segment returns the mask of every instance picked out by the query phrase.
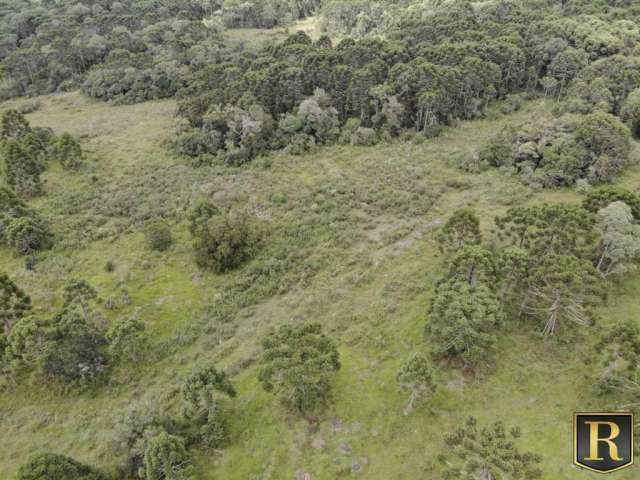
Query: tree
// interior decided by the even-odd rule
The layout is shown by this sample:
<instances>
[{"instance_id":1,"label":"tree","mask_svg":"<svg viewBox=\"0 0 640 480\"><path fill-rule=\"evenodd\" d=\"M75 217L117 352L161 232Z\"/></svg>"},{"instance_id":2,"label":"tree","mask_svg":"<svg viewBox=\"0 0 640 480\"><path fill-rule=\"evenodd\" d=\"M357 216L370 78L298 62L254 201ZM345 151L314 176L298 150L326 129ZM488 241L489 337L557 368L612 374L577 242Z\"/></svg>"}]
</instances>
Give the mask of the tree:
<instances>
[{"instance_id":1,"label":"tree","mask_svg":"<svg viewBox=\"0 0 640 480\"><path fill-rule=\"evenodd\" d=\"M19 140L29 133L31 130L29 123L24 116L16 110L10 109L4 112L0 121L0 141L10 139Z\"/></svg>"},{"instance_id":2,"label":"tree","mask_svg":"<svg viewBox=\"0 0 640 480\"><path fill-rule=\"evenodd\" d=\"M629 94L622 108L621 116L627 123L635 136L640 136L640 88L637 88Z\"/></svg>"},{"instance_id":3,"label":"tree","mask_svg":"<svg viewBox=\"0 0 640 480\"><path fill-rule=\"evenodd\" d=\"M32 197L38 195L41 191L41 185L40 174L43 170L43 166L37 158L29 154L17 140L10 138L2 143L0 153L4 162L4 168L7 184L19 194L25 197Z\"/></svg>"},{"instance_id":4,"label":"tree","mask_svg":"<svg viewBox=\"0 0 640 480\"><path fill-rule=\"evenodd\" d=\"M68 457L61 455L49 453L43 453L35 456L27 463L19 467L17 480L106 480L107 477L93 468L78 462Z\"/></svg>"},{"instance_id":5,"label":"tree","mask_svg":"<svg viewBox=\"0 0 640 480\"><path fill-rule=\"evenodd\" d=\"M185 444L182 438L167 433L164 431L149 439L145 450L144 461L144 471L143 476L145 480L194 480L193 471Z\"/></svg>"},{"instance_id":6,"label":"tree","mask_svg":"<svg viewBox=\"0 0 640 480\"><path fill-rule=\"evenodd\" d=\"M594 242L594 218L590 213L579 206L568 204L544 204L539 206L527 207L515 207L508 210L505 215L495 218L498 238L509 245L517 247L526 251L534 262L540 261L547 255L554 253L570 253L580 257L588 256L591 252Z\"/></svg>"},{"instance_id":7,"label":"tree","mask_svg":"<svg viewBox=\"0 0 640 480\"><path fill-rule=\"evenodd\" d=\"M56 140L53 146L53 157L61 164L64 169L73 170L77 170L81 165L83 156L81 146L73 136L67 133L64 133Z\"/></svg>"},{"instance_id":8,"label":"tree","mask_svg":"<svg viewBox=\"0 0 640 480\"><path fill-rule=\"evenodd\" d=\"M42 375L69 385L85 385L96 382L106 370L107 360L104 350L106 342L102 335L89 325L78 307L71 306L47 318L32 316L22 319L12 329L8 337L8 349L9 359L16 365L22 365L36 370Z\"/></svg>"},{"instance_id":9,"label":"tree","mask_svg":"<svg viewBox=\"0 0 640 480\"><path fill-rule=\"evenodd\" d=\"M515 443L521 436L521 431L519 427L512 427L508 435L502 422L496 422L492 426L480 429L474 417L469 417L464 425L446 434L444 440L445 445L443 454L438 457L442 459L443 467L442 476L444 480L461 480L472 479L485 480L504 479L508 478L514 480L536 480L542 478L543 474L538 465L543 460L539 455L531 452L520 452Z\"/></svg>"},{"instance_id":10,"label":"tree","mask_svg":"<svg viewBox=\"0 0 640 480\"><path fill-rule=\"evenodd\" d=\"M204 269L209 269L217 273L223 273L238 267L252 256L257 242L257 235L244 214L226 213L209 219L205 228L199 230L195 235L194 246L196 261L197 265Z\"/></svg>"},{"instance_id":11,"label":"tree","mask_svg":"<svg viewBox=\"0 0 640 480\"><path fill-rule=\"evenodd\" d=\"M591 157L589 178L592 183L609 182L627 165L631 147L629 129L614 116L604 112L597 112L585 116L577 123L574 135L577 143L586 149Z\"/></svg>"},{"instance_id":12,"label":"tree","mask_svg":"<svg viewBox=\"0 0 640 480\"><path fill-rule=\"evenodd\" d=\"M438 236L441 250L446 251L454 251L466 245L475 245L481 242L480 222L474 211L468 208L464 208L456 211L446 222Z\"/></svg>"},{"instance_id":13,"label":"tree","mask_svg":"<svg viewBox=\"0 0 640 480\"><path fill-rule=\"evenodd\" d=\"M593 324L595 316L594 307L598 305L603 295L603 288L594 268L590 262L568 254L548 254L531 272L528 289L522 307L523 312L541 321L543 325L542 332L544 336L551 336L562 330L567 331L571 326L576 325L583 327Z\"/></svg>"},{"instance_id":14,"label":"tree","mask_svg":"<svg viewBox=\"0 0 640 480\"><path fill-rule=\"evenodd\" d=\"M213 217L220 214L221 210L211 202L203 200L196 204L189 214L189 231L192 236L196 236L201 232L206 231L209 220Z\"/></svg>"},{"instance_id":15,"label":"tree","mask_svg":"<svg viewBox=\"0 0 640 480\"><path fill-rule=\"evenodd\" d=\"M496 285L498 281L495 257L493 253L477 245L463 246L452 258L449 264L449 278L468 283L471 286L475 286L479 281L488 285Z\"/></svg>"},{"instance_id":16,"label":"tree","mask_svg":"<svg viewBox=\"0 0 640 480\"><path fill-rule=\"evenodd\" d=\"M435 392L436 388L434 369L430 360L423 354L415 354L406 361L398 373L396 378L400 388L410 394L409 401L405 409L405 413L412 412L417 402L424 401Z\"/></svg>"},{"instance_id":17,"label":"tree","mask_svg":"<svg viewBox=\"0 0 640 480\"><path fill-rule=\"evenodd\" d=\"M614 391L629 394L635 401L640 393L640 380L638 376L640 365L640 329L635 321L631 319L615 324L603 332L601 340L594 347L599 360L598 364L600 368L594 376L595 387L598 394L606 394Z\"/></svg>"},{"instance_id":18,"label":"tree","mask_svg":"<svg viewBox=\"0 0 640 480\"><path fill-rule=\"evenodd\" d=\"M625 203L630 208L636 222L640 220L640 196L620 186L603 186L589 192L582 204L583 208L595 214L612 203L618 201Z\"/></svg>"},{"instance_id":19,"label":"tree","mask_svg":"<svg viewBox=\"0 0 640 480\"><path fill-rule=\"evenodd\" d=\"M21 289L4 273L0 273L0 320L2 321L5 335L9 334L14 324L31 311L31 301L29 296Z\"/></svg>"},{"instance_id":20,"label":"tree","mask_svg":"<svg viewBox=\"0 0 640 480\"><path fill-rule=\"evenodd\" d=\"M435 355L461 359L466 367L472 367L487 359L496 342L494 331L502 323L503 317L501 306L494 292L484 284L479 283L474 286L463 280L450 279L442 282L437 286L434 298L428 312L428 320L425 330L427 337L430 341Z\"/></svg>"},{"instance_id":21,"label":"tree","mask_svg":"<svg viewBox=\"0 0 640 480\"><path fill-rule=\"evenodd\" d=\"M340 369L339 354L333 340L323 332L320 324L306 324L298 326L285 325L265 337L262 342L263 350L262 367L259 373L259 378L265 390L280 394L284 403L301 414L310 414L318 410L326 401L331 390L331 378Z\"/></svg>"},{"instance_id":22,"label":"tree","mask_svg":"<svg viewBox=\"0 0 640 480\"><path fill-rule=\"evenodd\" d=\"M5 237L8 245L12 247L18 254L30 255L39 251L49 249L53 245L52 237L47 224L39 218L34 216L24 216L10 221L6 227L5 232Z\"/></svg>"},{"instance_id":23,"label":"tree","mask_svg":"<svg viewBox=\"0 0 640 480\"><path fill-rule=\"evenodd\" d=\"M147 347L148 341L144 323L135 317L123 317L113 322L106 334L106 338L108 342L108 349L110 356L116 360L134 362L139 361L144 354Z\"/></svg>"},{"instance_id":24,"label":"tree","mask_svg":"<svg viewBox=\"0 0 640 480\"><path fill-rule=\"evenodd\" d=\"M159 251L161 252L166 250L173 244L173 237L170 228L165 221L159 219L150 221L146 224L144 233L146 244L149 249Z\"/></svg>"},{"instance_id":25,"label":"tree","mask_svg":"<svg viewBox=\"0 0 640 480\"><path fill-rule=\"evenodd\" d=\"M228 439L228 422L225 402L221 395L233 399L236 395L236 391L233 385L225 373L214 366L210 366L193 371L186 379L182 388L182 415L190 424L192 431L194 427L197 432L194 436L202 443L209 447L219 448L225 444Z\"/></svg>"},{"instance_id":26,"label":"tree","mask_svg":"<svg viewBox=\"0 0 640 480\"><path fill-rule=\"evenodd\" d=\"M598 211L597 222L601 237L599 249L599 258L596 265L597 271L605 278L611 274L621 274L635 269L635 264L640 257L640 225L635 223L630 207L619 200Z\"/></svg>"},{"instance_id":27,"label":"tree","mask_svg":"<svg viewBox=\"0 0 640 480\"><path fill-rule=\"evenodd\" d=\"M76 305L80 307L84 319L88 321L91 303L98 300L98 292L86 281L81 279L79 280L72 280L68 281L64 288L63 295L63 304L65 308Z\"/></svg>"}]
</instances>

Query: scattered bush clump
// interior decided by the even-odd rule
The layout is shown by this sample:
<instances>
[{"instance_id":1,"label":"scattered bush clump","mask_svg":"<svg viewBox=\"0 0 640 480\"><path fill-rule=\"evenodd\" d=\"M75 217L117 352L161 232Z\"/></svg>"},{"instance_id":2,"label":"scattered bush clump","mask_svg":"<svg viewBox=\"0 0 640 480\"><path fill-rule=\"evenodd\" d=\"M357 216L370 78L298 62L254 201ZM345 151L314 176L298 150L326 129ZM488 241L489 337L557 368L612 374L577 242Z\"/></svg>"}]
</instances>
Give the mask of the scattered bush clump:
<instances>
[{"instance_id":1,"label":"scattered bush clump","mask_svg":"<svg viewBox=\"0 0 640 480\"><path fill-rule=\"evenodd\" d=\"M154 250L162 252L170 248L173 243L173 237L169 226L164 220L152 220L145 225L144 235L147 247L151 250Z\"/></svg>"},{"instance_id":2,"label":"scattered bush clump","mask_svg":"<svg viewBox=\"0 0 640 480\"><path fill-rule=\"evenodd\" d=\"M48 453L44 453L35 456L27 463L19 467L17 480L107 480L107 477L95 469L62 455Z\"/></svg>"}]
</instances>

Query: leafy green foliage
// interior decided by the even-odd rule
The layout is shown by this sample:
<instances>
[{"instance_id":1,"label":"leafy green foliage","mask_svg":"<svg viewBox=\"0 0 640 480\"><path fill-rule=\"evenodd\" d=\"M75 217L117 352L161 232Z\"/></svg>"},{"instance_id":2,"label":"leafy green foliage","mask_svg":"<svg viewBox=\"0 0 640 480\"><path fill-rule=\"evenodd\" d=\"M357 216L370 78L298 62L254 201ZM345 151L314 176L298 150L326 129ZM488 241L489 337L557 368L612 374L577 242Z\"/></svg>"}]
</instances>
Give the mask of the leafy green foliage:
<instances>
[{"instance_id":1,"label":"leafy green foliage","mask_svg":"<svg viewBox=\"0 0 640 480\"><path fill-rule=\"evenodd\" d=\"M285 404L302 414L310 414L318 410L327 400L331 390L331 378L340 367L338 351L333 340L323 332L320 324L305 324L298 326L284 325L263 339L262 344L263 348L262 367L258 376L265 390L280 394Z\"/></svg>"},{"instance_id":2,"label":"leafy green foliage","mask_svg":"<svg viewBox=\"0 0 640 480\"><path fill-rule=\"evenodd\" d=\"M94 469L62 455L48 453L44 453L35 456L27 463L21 466L18 473L17 480L106 480L106 476Z\"/></svg>"},{"instance_id":3,"label":"leafy green foliage","mask_svg":"<svg viewBox=\"0 0 640 480\"><path fill-rule=\"evenodd\" d=\"M443 464L442 478L446 480L459 480L475 478L491 479L496 478L510 478L516 480L534 480L542 478L543 473L538 466L543 460L538 454L531 452L521 452L516 445L516 441L521 435L520 428L513 427L508 435L502 422L497 422L490 427L479 428L475 417L470 417L465 424L446 434L444 451L440 458Z\"/></svg>"}]
</instances>

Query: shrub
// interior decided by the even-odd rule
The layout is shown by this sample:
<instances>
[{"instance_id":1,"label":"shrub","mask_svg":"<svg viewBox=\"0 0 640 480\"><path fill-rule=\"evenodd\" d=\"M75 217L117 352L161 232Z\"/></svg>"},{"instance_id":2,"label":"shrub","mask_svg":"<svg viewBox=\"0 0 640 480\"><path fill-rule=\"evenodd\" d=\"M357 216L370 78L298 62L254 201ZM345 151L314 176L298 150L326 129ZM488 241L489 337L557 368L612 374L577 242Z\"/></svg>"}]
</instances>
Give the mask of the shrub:
<instances>
[{"instance_id":1,"label":"shrub","mask_svg":"<svg viewBox=\"0 0 640 480\"><path fill-rule=\"evenodd\" d=\"M144 232L145 240L147 247L152 250L161 251L161 252L166 250L173 244L173 237L170 228L165 221L157 219L146 223Z\"/></svg>"},{"instance_id":2,"label":"shrub","mask_svg":"<svg viewBox=\"0 0 640 480\"><path fill-rule=\"evenodd\" d=\"M259 374L259 379L266 391L279 393L284 403L303 415L312 413L320 408L326 401L331 390L331 378L340 367L338 351L332 339L322 332L322 327L318 324L307 324L298 326L283 325L275 332L265 337L262 343L263 349L262 367Z\"/></svg>"},{"instance_id":3,"label":"shrub","mask_svg":"<svg viewBox=\"0 0 640 480\"><path fill-rule=\"evenodd\" d=\"M66 456L49 453L43 453L33 457L28 463L21 466L18 472L17 480L106 480L106 476L91 467L84 465Z\"/></svg>"},{"instance_id":4,"label":"shrub","mask_svg":"<svg viewBox=\"0 0 640 480\"><path fill-rule=\"evenodd\" d=\"M196 233L194 247L197 266L211 270L217 273L222 273L236 268L252 256L257 242L256 233L244 214L237 214L229 213L208 219L207 226Z\"/></svg>"}]
</instances>

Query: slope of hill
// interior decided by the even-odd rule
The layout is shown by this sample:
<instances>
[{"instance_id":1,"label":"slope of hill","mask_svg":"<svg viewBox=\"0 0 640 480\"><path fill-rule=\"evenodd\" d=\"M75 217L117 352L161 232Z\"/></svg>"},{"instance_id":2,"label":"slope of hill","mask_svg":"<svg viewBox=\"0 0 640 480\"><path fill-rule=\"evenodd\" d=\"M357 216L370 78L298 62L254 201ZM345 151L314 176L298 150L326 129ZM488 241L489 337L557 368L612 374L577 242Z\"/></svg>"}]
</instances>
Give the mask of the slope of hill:
<instances>
[{"instance_id":1,"label":"slope of hill","mask_svg":"<svg viewBox=\"0 0 640 480\"><path fill-rule=\"evenodd\" d=\"M105 321L133 313L145 322L153 338L154 354L148 364L119 369L106 387L70 396L42 385L38 379L6 389L0 397L4 433L0 438L0 476L12 478L18 465L34 452L54 450L107 469L113 465L123 414L132 408L174 410L182 377L193 365L213 361L231 371L239 393L231 426L233 442L222 452L201 451L197 454L198 478L305 478L331 479L361 475L365 478L433 478L444 432L471 414L486 422L498 419L521 426L529 448L544 455L544 479L573 479L577 473L571 465L571 411L578 409L611 407L611 401L593 396L584 377L583 357L590 352L589 342L571 345L542 340L536 330L515 323L504 329L494 367L479 379L463 375L455 368L443 370L440 388L429 411L403 412L406 398L394 381L398 369L412 351L428 347L422 334L433 284L443 267L433 236L453 209L471 205L480 213L483 229L488 236L493 218L511 206L562 201L577 202L581 198L570 190L535 191L496 171L466 175L451 165L503 125L547 115L549 104L534 101L515 114L464 123L423 144L396 142L376 148L335 146L301 157L280 154L242 169L193 168L166 154L163 145L170 133L174 103L167 101L117 107L87 101L75 93L41 98L42 108L28 117L33 124L79 135L89 160L81 172L70 175L53 167L46 174L46 194L36 205L53 223L58 243L30 272L23 269L23 260L4 250L0 264L31 296L39 311L55 307L66 278L84 278L115 305L104 313ZM149 211L161 210L178 218L186 205L203 194L222 202L244 202L259 216L270 233L267 249L286 249L281 264L263 266L261 278L247 266L229 277L200 272L194 265L184 224L171 220L177 243L163 255L147 251L139 227ZM339 340L342 363L330 407L312 424L291 415L257 384L255 363L261 336L269 327L296 319L322 322ZM617 287L602 312L604 325L635 315L640 307L633 297L638 279ZM221 292L250 274L262 285L247 284L246 299L231 310L231 320L223 324L207 311ZM632 186L640 179L640 168L634 166L621 181ZM636 467L611 477L628 480L638 475ZM104 269L108 260L116 266L111 273ZM122 300L124 291L130 292L130 304Z\"/></svg>"}]
</instances>

